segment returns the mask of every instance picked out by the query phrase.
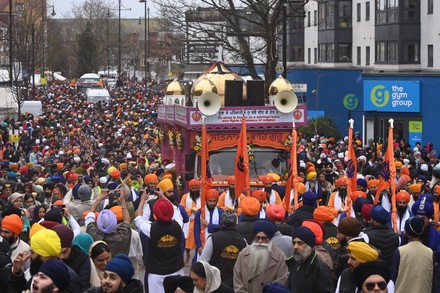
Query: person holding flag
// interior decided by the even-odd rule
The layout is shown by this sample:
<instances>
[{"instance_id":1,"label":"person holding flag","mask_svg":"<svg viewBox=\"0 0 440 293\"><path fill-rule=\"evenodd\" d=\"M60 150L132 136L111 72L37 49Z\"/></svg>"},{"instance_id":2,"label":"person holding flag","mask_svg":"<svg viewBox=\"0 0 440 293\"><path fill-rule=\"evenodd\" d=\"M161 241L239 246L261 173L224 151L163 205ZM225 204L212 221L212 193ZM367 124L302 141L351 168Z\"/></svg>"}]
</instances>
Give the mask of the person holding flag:
<instances>
[{"instance_id":1,"label":"person holding flag","mask_svg":"<svg viewBox=\"0 0 440 293\"><path fill-rule=\"evenodd\" d=\"M235 198L235 189L236 183L235 176L229 176L227 180L228 184L228 189L221 194L219 198L217 206L222 209L226 212L232 213L236 213L238 217L239 216L241 215L240 200L244 197L244 194L240 194L239 198Z\"/></svg>"},{"instance_id":2,"label":"person holding flag","mask_svg":"<svg viewBox=\"0 0 440 293\"><path fill-rule=\"evenodd\" d=\"M334 216L334 220L333 223L337 226L339 222L342 218L342 213L348 213L348 208L350 196L348 194L348 190L347 186L349 185L348 179L346 177L342 177L335 181L335 185L337 189L334 193L331 194L329 201L327 205ZM351 217L355 217L354 211L352 208L350 212Z\"/></svg>"},{"instance_id":3,"label":"person holding flag","mask_svg":"<svg viewBox=\"0 0 440 293\"><path fill-rule=\"evenodd\" d=\"M201 210L197 211L194 217L195 218L194 223L194 238L196 246L196 251L195 260L198 261L199 257L202 253L204 247L202 246L201 235L198 231L205 230L204 235L205 238L203 244L209 236L216 231L220 230L220 220L221 216L224 212L222 208L217 207L219 196L219 192L215 189L210 189L206 191L205 196L206 203L205 208L205 218L201 218Z\"/></svg>"}]
</instances>

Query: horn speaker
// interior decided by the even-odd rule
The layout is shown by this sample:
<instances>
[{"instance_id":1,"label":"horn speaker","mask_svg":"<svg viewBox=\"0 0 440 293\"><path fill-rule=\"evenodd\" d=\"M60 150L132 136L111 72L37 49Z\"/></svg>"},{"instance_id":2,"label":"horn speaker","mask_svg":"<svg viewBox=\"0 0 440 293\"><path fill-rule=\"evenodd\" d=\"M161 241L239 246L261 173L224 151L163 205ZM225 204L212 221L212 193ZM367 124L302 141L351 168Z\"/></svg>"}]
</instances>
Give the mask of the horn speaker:
<instances>
[{"instance_id":1,"label":"horn speaker","mask_svg":"<svg viewBox=\"0 0 440 293\"><path fill-rule=\"evenodd\" d=\"M221 102L220 97L216 94L212 92L206 92L201 95L198 102L198 108L202 114L207 116L211 116L215 114L219 111L221 106Z\"/></svg>"},{"instance_id":2,"label":"horn speaker","mask_svg":"<svg viewBox=\"0 0 440 293\"><path fill-rule=\"evenodd\" d=\"M274 102L275 106L280 112L285 113L289 113L291 112L297 107L298 101L296 94L292 91L288 90L282 90L275 96L275 100Z\"/></svg>"}]
</instances>

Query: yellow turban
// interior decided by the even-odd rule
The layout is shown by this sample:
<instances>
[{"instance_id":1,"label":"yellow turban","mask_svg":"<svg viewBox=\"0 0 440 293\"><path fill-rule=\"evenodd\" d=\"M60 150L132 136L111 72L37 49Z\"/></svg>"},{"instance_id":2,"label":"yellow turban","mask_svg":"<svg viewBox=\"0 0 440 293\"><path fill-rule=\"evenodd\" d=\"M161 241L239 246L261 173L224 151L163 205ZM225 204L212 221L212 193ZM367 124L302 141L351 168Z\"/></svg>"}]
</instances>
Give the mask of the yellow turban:
<instances>
[{"instance_id":1,"label":"yellow turban","mask_svg":"<svg viewBox=\"0 0 440 293\"><path fill-rule=\"evenodd\" d=\"M409 190L413 193L420 193L421 191L421 189L422 185L420 184L413 184L409 186Z\"/></svg>"},{"instance_id":2,"label":"yellow turban","mask_svg":"<svg viewBox=\"0 0 440 293\"><path fill-rule=\"evenodd\" d=\"M163 192L165 192L166 191L174 188L173 185L172 181L169 179L164 179L156 186Z\"/></svg>"},{"instance_id":3,"label":"yellow turban","mask_svg":"<svg viewBox=\"0 0 440 293\"><path fill-rule=\"evenodd\" d=\"M113 166L111 167L109 167L107 171L107 173L110 177L112 173L112 172L116 170L118 170Z\"/></svg>"},{"instance_id":4,"label":"yellow turban","mask_svg":"<svg viewBox=\"0 0 440 293\"><path fill-rule=\"evenodd\" d=\"M298 182L298 193L301 194L305 193L306 192L306 188L304 184L300 182L299 184Z\"/></svg>"},{"instance_id":5,"label":"yellow turban","mask_svg":"<svg viewBox=\"0 0 440 293\"><path fill-rule=\"evenodd\" d=\"M56 257L60 254L61 250L61 241L59 237L55 231L48 229L42 229L34 234L31 239L30 246L33 251L39 255L46 257Z\"/></svg>"},{"instance_id":6,"label":"yellow turban","mask_svg":"<svg viewBox=\"0 0 440 293\"><path fill-rule=\"evenodd\" d=\"M313 178L317 177L317 172L311 171L313 172L309 172L306 177L306 178L308 181L312 179Z\"/></svg>"},{"instance_id":7,"label":"yellow turban","mask_svg":"<svg viewBox=\"0 0 440 293\"><path fill-rule=\"evenodd\" d=\"M128 164L126 163L121 163L119 166L120 171L121 170L126 169L128 168Z\"/></svg>"},{"instance_id":8,"label":"yellow turban","mask_svg":"<svg viewBox=\"0 0 440 293\"><path fill-rule=\"evenodd\" d=\"M46 228L38 223L35 223L31 226L30 233L29 237L32 238L35 233L43 229L44 229Z\"/></svg>"},{"instance_id":9,"label":"yellow turban","mask_svg":"<svg viewBox=\"0 0 440 293\"><path fill-rule=\"evenodd\" d=\"M273 178L274 182L278 182L281 178L278 174L274 173L268 173L267 175L271 176Z\"/></svg>"},{"instance_id":10,"label":"yellow turban","mask_svg":"<svg viewBox=\"0 0 440 293\"><path fill-rule=\"evenodd\" d=\"M363 263L370 261L377 260L379 256L379 253L367 243L359 241L352 241L354 242L349 242L347 246L347 250L358 262Z\"/></svg>"}]
</instances>

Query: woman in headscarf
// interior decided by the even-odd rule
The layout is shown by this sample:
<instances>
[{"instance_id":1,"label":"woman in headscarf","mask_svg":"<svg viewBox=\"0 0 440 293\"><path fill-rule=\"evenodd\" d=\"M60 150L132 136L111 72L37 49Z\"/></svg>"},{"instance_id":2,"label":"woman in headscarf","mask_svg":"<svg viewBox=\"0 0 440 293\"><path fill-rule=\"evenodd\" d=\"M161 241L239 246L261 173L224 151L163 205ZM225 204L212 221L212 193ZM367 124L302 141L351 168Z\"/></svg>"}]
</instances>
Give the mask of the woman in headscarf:
<instances>
[{"instance_id":1,"label":"woman in headscarf","mask_svg":"<svg viewBox=\"0 0 440 293\"><path fill-rule=\"evenodd\" d=\"M190 276L193 281L194 285L194 293L230 293L234 292L232 288L221 282L221 275L219 269L215 267L204 261L199 261L194 264L191 268Z\"/></svg>"},{"instance_id":2,"label":"woman in headscarf","mask_svg":"<svg viewBox=\"0 0 440 293\"><path fill-rule=\"evenodd\" d=\"M90 247L90 256L95 266L99 279L102 280L103 276L103 272L105 271L105 267L111 258L110 250L107 244L103 241L95 241Z\"/></svg>"},{"instance_id":3,"label":"woman in headscarf","mask_svg":"<svg viewBox=\"0 0 440 293\"><path fill-rule=\"evenodd\" d=\"M43 218L47 211L47 209L45 205L40 205L42 204L35 206L33 210L32 219L32 224L37 223Z\"/></svg>"}]
</instances>

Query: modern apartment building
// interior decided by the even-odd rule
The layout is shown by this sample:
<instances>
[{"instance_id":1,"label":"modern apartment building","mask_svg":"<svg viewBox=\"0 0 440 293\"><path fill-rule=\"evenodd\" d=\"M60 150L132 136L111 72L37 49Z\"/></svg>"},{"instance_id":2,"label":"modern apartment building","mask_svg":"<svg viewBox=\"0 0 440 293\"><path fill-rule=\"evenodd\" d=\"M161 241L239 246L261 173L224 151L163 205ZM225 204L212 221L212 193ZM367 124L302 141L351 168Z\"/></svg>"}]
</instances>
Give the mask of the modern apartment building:
<instances>
[{"instance_id":1,"label":"modern apartment building","mask_svg":"<svg viewBox=\"0 0 440 293\"><path fill-rule=\"evenodd\" d=\"M385 139L388 127L388 118L394 118L395 139L403 139L413 145L419 140L424 144L431 141L436 145L440 144L436 129L435 108L440 107L440 101L437 97L440 87L440 2L432 0L311 0L304 6L303 35L298 34L296 27L297 19L288 19L288 30L297 32L295 38L303 38L303 58L291 53L297 51L298 41L294 43L288 38L287 60L288 66L288 78L291 82L306 85L307 92L300 95L306 96L310 117L317 115L325 115L333 118L343 134L346 130L349 117L355 118L355 130L361 131L365 142L371 138Z\"/></svg>"}]
</instances>

